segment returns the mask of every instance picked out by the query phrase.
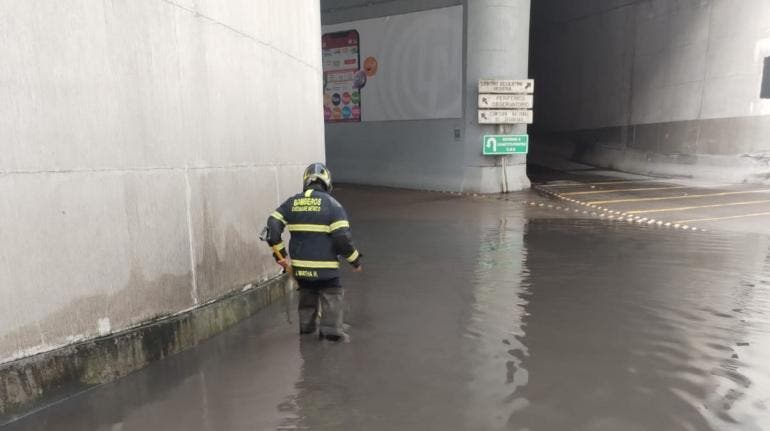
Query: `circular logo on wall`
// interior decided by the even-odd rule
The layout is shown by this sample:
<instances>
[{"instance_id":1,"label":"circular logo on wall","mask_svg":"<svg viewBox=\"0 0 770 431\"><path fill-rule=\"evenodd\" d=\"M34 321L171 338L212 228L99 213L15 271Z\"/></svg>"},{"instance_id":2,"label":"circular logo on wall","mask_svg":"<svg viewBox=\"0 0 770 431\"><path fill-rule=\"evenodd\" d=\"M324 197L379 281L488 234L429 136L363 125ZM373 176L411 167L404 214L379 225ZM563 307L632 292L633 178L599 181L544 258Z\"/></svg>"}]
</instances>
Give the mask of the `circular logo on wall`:
<instances>
[{"instance_id":1,"label":"circular logo on wall","mask_svg":"<svg viewBox=\"0 0 770 431\"><path fill-rule=\"evenodd\" d=\"M365 59L364 64L364 69L363 69L368 77L370 77L374 76L377 72L378 68L378 64L377 60L373 57L370 56Z\"/></svg>"},{"instance_id":2,"label":"circular logo on wall","mask_svg":"<svg viewBox=\"0 0 770 431\"><path fill-rule=\"evenodd\" d=\"M332 104L336 106L340 105L341 100L341 96L337 93L336 93L332 95Z\"/></svg>"}]
</instances>

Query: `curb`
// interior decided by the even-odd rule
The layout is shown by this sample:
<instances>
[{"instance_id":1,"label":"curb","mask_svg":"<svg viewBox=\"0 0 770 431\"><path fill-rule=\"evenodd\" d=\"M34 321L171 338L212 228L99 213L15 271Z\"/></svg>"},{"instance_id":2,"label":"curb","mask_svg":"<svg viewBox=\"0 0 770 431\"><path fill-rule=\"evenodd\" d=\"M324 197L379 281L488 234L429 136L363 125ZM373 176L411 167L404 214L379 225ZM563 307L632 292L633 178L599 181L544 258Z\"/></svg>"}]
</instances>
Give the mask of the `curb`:
<instances>
[{"instance_id":1,"label":"curb","mask_svg":"<svg viewBox=\"0 0 770 431\"><path fill-rule=\"evenodd\" d=\"M259 285L250 283L235 292L191 310L114 334L74 344L15 361L0 365L0 427L40 409L97 386L117 380L154 362L193 347L205 340L226 330L264 308L287 296L293 283L287 276L280 276Z\"/></svg>"}]
</instances>

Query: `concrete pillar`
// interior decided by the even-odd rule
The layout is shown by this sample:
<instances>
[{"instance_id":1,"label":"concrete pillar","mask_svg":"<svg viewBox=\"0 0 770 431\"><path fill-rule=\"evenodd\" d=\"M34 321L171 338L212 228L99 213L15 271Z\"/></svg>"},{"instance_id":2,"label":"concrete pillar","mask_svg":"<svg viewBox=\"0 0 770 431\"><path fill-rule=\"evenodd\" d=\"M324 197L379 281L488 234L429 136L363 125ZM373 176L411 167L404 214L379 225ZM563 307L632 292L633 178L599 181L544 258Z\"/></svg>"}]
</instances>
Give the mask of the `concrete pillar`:
<instances>
[{"instance_id":1,"label":"concrete pillar","mask_svg":"<svg viewBox=\"0 0 770 431\"><path fill-rule=\"evenodd\" d=\"M530 0L466 0L465 5L467 30L466 80L465 141L466 147L465 162L465 189L485 193L501 192L502 177L499 158L481 156L483 134L493 134L497 132L495 125L479 125L477 119L478 79L523 79L528 77ZM508 189L514 191L529 188L530 182L526 175L526 156L507 156L506 160ZM506 133L526 133L527 129L525 125L507 126Z\"/></svg>"}]
</instances>

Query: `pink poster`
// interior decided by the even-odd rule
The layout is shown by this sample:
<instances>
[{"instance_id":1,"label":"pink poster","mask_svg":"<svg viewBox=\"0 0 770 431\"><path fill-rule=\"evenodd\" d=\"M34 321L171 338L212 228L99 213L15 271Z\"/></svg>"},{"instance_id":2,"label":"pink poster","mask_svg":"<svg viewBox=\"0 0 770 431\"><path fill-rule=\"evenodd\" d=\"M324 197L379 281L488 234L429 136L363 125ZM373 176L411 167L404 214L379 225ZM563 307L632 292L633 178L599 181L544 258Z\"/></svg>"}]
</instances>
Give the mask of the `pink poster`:
<instances>
[{"instance_id":1,"label":"pink poster","mask_svg":"<svg viewBox=\"0 0 770 431\"><path fill-rule=\"evenodd\" d=\"M345 31L323 34L322 39L322 53L324 84L324 118L327 123L348 122L361 122L361 91L366 81L366 74L360 69L360 40L358 31L354 30Z\"/></svg>"}]
</instances>

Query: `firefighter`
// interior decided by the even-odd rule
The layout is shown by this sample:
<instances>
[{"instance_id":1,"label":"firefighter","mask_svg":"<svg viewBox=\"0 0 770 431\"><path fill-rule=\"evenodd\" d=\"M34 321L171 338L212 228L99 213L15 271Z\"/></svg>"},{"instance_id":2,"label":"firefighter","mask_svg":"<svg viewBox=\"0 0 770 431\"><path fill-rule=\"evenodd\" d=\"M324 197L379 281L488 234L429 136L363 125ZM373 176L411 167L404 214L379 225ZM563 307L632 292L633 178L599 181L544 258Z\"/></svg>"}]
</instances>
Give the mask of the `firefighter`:
<instances>
[{"instance_id":1,"label":"firefighter","mask_svg":"<svg viewBox=\"0 0 770 431\"><path fill-rule=\"evenodd\" d=\"M353 244L350 227L345 210L337 200L331 196L332 184L330 171L321 163L313 163L303 172L304 191L288 199L269 216L267 223L267 239L277 263L296 278L299 289L299 321L301 334L311 334L315 332L320 318L319 338L346 342L349 338L343 329L343 291L340 281L338 256L344 259L358 272L362 271L361 256ZM285 227L291 234L288 254L281 238Z\"/></svg>"}]
</instances>

